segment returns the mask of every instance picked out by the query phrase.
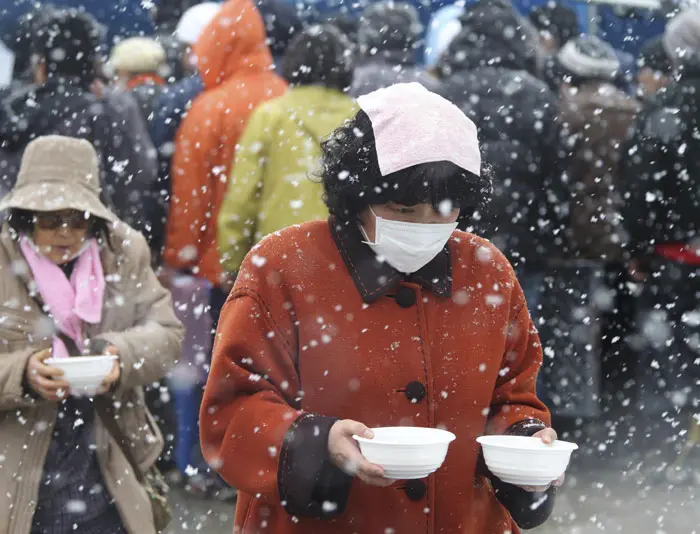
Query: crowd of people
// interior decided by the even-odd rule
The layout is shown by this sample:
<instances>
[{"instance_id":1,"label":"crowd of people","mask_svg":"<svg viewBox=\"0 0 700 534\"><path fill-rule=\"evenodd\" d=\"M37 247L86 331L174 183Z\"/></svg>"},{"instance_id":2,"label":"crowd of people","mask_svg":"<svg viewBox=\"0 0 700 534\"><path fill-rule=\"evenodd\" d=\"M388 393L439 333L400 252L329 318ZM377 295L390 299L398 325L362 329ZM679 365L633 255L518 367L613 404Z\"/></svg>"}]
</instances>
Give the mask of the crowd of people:
<instances>
[{"instance_id":1,"label":"crowd of people","mask_svg":"<svg viewBox=\"0 0 700 534\"><path fill-rule=\"evenodd\" d=\"M351 436L376 423L434 426L464 415L453 401L478 407L464 441L484 430L550 436L551 416L587 418L690 413L700 404L700 169L694 155L700 143L700 9L688 8L670 18L665 34L647 42L630 70L613 47L594 35L582 34L576 12L550 2L523 17L508 0L481 0L454 7L455 25L429 66L418 60L425 32L414 6L391 1L371 3L359 16L343 13L309 21L284 0L193 2L155 18L155 33L119 38L82 9L44 5L23 15L5 44L15 56L12 84L0 90L0 205L4 220L0 237L0 344L0 486L15 490L0 493L0 531L21 534L78 532L109 534L154 532L148 494L129 456L107 445L119 442L103 419L116 416L144 473L156 461L171 483L199 496L231 501L241 491L237 526L270 524L282 532L315 532L317 518L334 519L347 507L367 532L381 526L361 514L403 509L398 492L387 505L380 472L356 458L368 492L348 498L351 481L336 458L356 455ZM467 448L455 468L476 474L471 499L481 508L474 532L538 525L550 514L555 489L547 489L549 505L533 507L529 493L479 473L475 449ZM66 396L68 385L44 360L59 353L119 355L101 394L113 398L111 412L83 397ZM439 398L450 415L417 417L405 410L427 398ZM402 486L411 501L436 498L423 483ZM408 397L409 406L380 407L388 388ZM484 355L482 362L451 359L462 347ZM400 526L425 521L423 512L390 519ZM393 363L403 368L390 380L381 376ZM494 376L481 382L471 374L494 368ZM444 532L457 532L448 512L442 522ZM452 492L454 473L438 480ZM455 230L472 232L470 239L450 238ZM283 512L304 518L292 526Z\"/></svg>"}]
</instances>

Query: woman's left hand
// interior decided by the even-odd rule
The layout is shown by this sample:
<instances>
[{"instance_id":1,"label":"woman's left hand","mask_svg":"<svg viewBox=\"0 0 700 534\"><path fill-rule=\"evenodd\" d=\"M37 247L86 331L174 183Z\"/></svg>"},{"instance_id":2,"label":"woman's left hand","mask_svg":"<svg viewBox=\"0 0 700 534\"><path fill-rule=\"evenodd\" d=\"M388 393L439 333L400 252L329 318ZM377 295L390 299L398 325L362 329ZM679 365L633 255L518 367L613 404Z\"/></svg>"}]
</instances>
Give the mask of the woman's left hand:
<instances>
[{"instance_id":1,"label":"woman's left hand","mask_svg":"<svg viewBox=\"0 0 700 534\"><path fill-rule=\"evenodd\" d=\"M546 428L536 433L532 437L540 438L545 444L550 445L555 442L558 438L556 431L552 428ZM519 486L523 489L530 492L543 492L548 490L552 486L558 487L564 484L565 474L562 474L558 479L553 481L548 486Z\"/></svg>"},{"instance_id":2,"label":"woman's left hand","mask_svg":"<svg viewBox=\"0 0 700 534\"><path fill-rule=\"evenodd\" d=\"M104 352L105 355L116 355L117 357L110 372L103 381L99 394L103 394L108 392L112 389L119 379L121 375L120 360L118 359L119 353L118 349L112 345L109 345Z\"/></svg>"}]
</instances>

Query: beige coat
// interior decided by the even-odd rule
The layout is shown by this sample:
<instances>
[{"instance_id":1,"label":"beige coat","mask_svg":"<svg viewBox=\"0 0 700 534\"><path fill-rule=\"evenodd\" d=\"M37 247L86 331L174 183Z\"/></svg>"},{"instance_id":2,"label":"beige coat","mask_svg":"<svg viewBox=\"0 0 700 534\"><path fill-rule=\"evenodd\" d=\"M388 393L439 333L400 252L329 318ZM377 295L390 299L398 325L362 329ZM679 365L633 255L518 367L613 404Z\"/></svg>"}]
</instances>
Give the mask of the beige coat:
<instances>
[{"instance_id":1,"label":"beige coat","mask_svg":"<svg viewBox=\"0 0 700 534\"><path fill-rule=\"evenodd\" d=\"M23 388L23 376L28 357L38 350L50 347L51 324L29 293L28 288L32 286L31 274L15 242L11 239L8 227L3 226L0 237L0 534L26 534L30 532L44 460L50 443L57 411L57 403L36 399ZM86 325L85 336L92 339L104 339L119 349L122 366L120 385L114 396L121 406L119 420L125 433L130 436L136 457L144 468L151 466L159 455L163 445L163 437L145 405L141 386L152 382L163 376L178 357L183 331L174 313L169 293L159 283L150 266L150 255L145 239L122 223L117 223L111 237L114 250L104 247L101 254L106 280L102 321L100 325ZM155 534L149 500L131 472L127 461L98 418L95 429L98 460L108 489L114 498L125 526L131 534Z\"/></svg>"}]
</instances>

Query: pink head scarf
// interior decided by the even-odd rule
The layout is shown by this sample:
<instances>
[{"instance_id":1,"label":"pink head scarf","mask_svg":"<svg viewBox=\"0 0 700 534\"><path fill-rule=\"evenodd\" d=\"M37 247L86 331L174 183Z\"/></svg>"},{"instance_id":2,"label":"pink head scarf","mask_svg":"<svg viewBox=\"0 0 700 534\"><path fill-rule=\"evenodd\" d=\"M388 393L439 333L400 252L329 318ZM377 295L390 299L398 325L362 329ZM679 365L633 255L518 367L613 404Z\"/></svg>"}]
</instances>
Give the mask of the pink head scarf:
<instances>
[{"instance_id":1,"label":"pink head scarf","mask_svg":"<svg viewBox=\"0 0 700 534\"><path fill-rule=\"evenodd\" d=\"M481 159L476 126L459 108L444 98L427 90L421 84L413 82L393 85L358 98L359 107L369 116L375 137L376 148L380 170L383 176L420 164L442 161L448 161L479 177L481 170Z\"/></svg>"},{"instance_id":2,"label":"pink head scarf","mask_svg":"<svg viewBox=\"0 0 700 534\"><path fill-rule=\"evenodd\" d=\"M24 236L20 239L20 248L32 272L39 291L59 330L74 341L81 350L85 345L82 323L97 324L101 321L105 282L98 245L95 239L90 239L75 263L70 279L68 279L62 269L37 251L35 246L28 237ZM69 358L69 352L60 337L53 336L53 358Z\"/></svg>"}]
</instances>

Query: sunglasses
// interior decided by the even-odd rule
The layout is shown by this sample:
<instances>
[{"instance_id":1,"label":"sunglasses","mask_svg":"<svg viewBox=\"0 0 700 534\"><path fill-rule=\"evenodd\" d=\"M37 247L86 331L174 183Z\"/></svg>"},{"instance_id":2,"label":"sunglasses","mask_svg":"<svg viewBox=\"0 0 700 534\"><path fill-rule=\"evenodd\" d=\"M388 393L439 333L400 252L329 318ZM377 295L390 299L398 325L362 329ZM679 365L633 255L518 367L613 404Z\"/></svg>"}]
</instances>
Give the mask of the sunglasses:
<instances>
[{"instance_id":1,"label":"sunglasses","mask_svg":"<svg viewBox=\"0 0 700 534\"><path fill-rule=\"evenodd\" d=\"M36 214L33 219L34 224L39 228L43 230L56 230L65 227L75 230L87 230L90 224L90 219L85 217L85 214L81 212L77 212L69 215L46 213Z\"/></svg>"}]
</instances>

